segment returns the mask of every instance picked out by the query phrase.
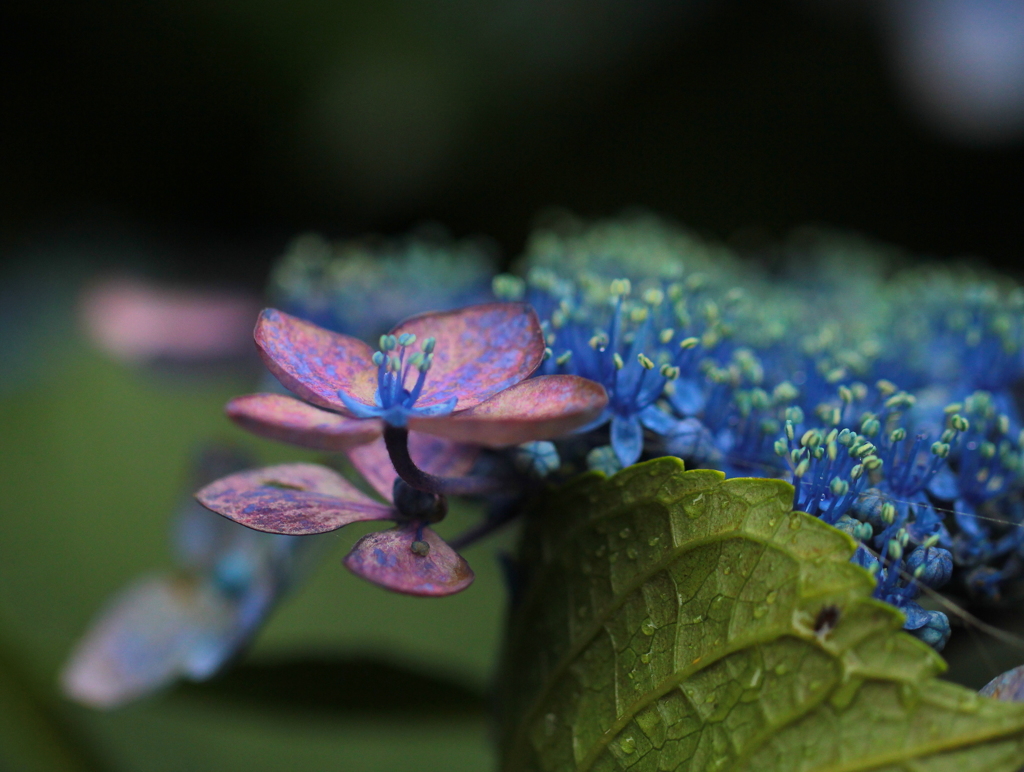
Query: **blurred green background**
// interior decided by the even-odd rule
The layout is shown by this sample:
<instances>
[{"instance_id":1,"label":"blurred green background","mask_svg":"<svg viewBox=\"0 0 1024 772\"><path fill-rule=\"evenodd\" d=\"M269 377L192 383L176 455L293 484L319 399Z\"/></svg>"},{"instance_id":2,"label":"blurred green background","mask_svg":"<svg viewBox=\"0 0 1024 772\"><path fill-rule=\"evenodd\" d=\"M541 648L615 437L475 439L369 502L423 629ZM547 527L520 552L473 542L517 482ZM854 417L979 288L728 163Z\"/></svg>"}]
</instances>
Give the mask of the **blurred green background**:
<instances>
[{"instance_id":1,"label":"blurred green background","mask_svg":"<svg viewBox=\"0 0 1024 772\"><path fill-rule=\"evenodd\" d=\"M242 443L268 462L305 456L242 435L220 413L227 398L253 389L260 367L250 359L162 366L124 362L97 350L81 331L81 290L105 275L127 274L182 287L227 287L257 300L272 262L294 234L315 229L334 239L369 232L400 233L425 220L441 221L457 236L488 234L506 261L521 249L536 212L558 205L588 216L611 216L630 204L646 206L742 249L757 249L806 222L823 222L941 257L967 253L1016 272L1024 230L1024 153L1014 31L1016 3L933 3L931 8L988 8L983 20L949 15L947 29L988 30L986 67L971 48L941 47L927 17L898 16L888 2L669 0L378 2L68 3L12 0L0 14L0 770L482 770L494 766L485 712L487 681L498 652L505 599L491 541L466 552L479 577L470 591L450 599L424 601L392 596L348 576L338 559L361 532L345 528L330 556L273 618L240 668L249 681L178 690L107 715L73 707L56 693L56 672L104 598L141 572L169 566L168 521L181 500L189 459L210 438ZM303 658L328 659L337 666L319 691L320 710L252 695L253 668ZM359 709L374 689L358 677L387 660L386 698ZM945 80L920 50L981 81ZM957 90L990 96L1002 113L965 102ZM472 514L457 512L444 527L451 533Z\"/></svg>"},{"instance_id":2,"label":"blurred green background","mask_svg":"<svg viewBox=\"0 0 1024 772\"><path fill-rule=\"evenodd\" d=\"M425 601L388 594L350 576L339 561L364 528L340 531L329 556L265 628L249 657L256 662L316 655L341 662L362 657L392 661L411 672L409 678L379 685L346 678L314 689L320 698L338 688L336 704L316 713L289 705L270 707L258 698L229 701L201 689L179 690L109 714L71 707L55 696L55 673L97 608L133 575L169 567L168 518L180 502L189 459L200 444L214 437L252 448L267 463L313 456L250 438L223 419L221 406L231 396L251 389L251 381L237 376L196 377L132 370L104 360L75 340L66 344L65 357L29 389L0 398L0 419L6 447L0 473L5 512L1 526L0 609L6 667L57 705L74 739L110 770L485 769L492 763L483 705L456 691L460 703L449 705L414 693L437 685L414 678L419 673L452 681L470 694L483 693L498 647L505 595L492 555L495 542L465 552L479 575L472 591L444 600ZM0 769L57 769L38 746L45 734L26 734L31 724L6 671L0 677ZM471 513L455 513L441 528L447 534L467 524ZM388 687L394 692L382 699L371 691Z\"/></svg>"}]
</instances>

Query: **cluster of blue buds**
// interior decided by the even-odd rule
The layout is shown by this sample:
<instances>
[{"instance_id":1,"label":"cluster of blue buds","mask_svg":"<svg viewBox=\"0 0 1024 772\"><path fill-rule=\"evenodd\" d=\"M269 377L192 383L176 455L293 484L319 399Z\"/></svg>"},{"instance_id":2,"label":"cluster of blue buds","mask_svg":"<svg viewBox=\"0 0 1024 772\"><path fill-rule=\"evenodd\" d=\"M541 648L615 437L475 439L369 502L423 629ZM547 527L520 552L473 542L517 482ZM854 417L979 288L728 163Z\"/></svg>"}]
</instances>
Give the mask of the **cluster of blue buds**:
<instances>
[{"instance_id":1,"label":"cluster of blue buds","mask_svg":"<svg viewBox=\"0 0 1024 772\"><path fill-rule=\"evenodd\" d=\"M676 454L691 466L721 469L729 476L780 476L795 483L794 505L849 533L860 545L854 559L878 578L876 596L907 614L906 629L939 649L950 636L946 614L921 608L918 597L955 579L973 592L997 598L1003 586L1024 574L1024 471L1020 415L1011 392L1024 373L1024 292L972 276L935 268L914 268L895 275L866 243L826 237L775 280L727 252L645 217L586 226L570 220L535 234L517 275L499 275L492 286L498 298L527 300L539 313L549 346L542 373L572 373L600 382L610 395L607 411L570 441L556 443L552 454L566 475L585 467L610 474L643 458ZM847 294L860 301L866 313L852 309ZM641 257L645 241L650 248L647 265ZM548 463L544 476L560 474Z\"/></svg>"}]
</instances>

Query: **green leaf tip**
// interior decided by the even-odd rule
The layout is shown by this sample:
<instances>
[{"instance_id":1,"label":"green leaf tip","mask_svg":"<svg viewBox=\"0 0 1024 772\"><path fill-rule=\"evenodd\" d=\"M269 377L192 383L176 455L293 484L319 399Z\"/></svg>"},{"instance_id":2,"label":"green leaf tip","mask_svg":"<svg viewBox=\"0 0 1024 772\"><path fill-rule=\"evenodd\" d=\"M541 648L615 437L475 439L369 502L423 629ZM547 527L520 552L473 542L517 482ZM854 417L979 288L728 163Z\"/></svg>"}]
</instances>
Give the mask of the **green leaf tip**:
<instances>
[{"instance_id":1,"label":"green leaf tip","mask_svg":"<svg viewBox=\"0 0 1024 772\"><path fill-rule=\"evenodd\" d=\"M937 679L945 664L929 647L902 631L902 614L870 597L874 582L866 571L848 562L856 545L849 536L804 513L791 511L793 487L775 479L730 479L710 470L685 471L679 459L663 458L632 466L609 478L591 472L545 497L527 519L519 554L526 582L511 616L500 685L502 766L504 772L663 771L837 772L935 770L1014 772L1024 764L1024 705L998 702Z\"/></svg>"}]
</instances>

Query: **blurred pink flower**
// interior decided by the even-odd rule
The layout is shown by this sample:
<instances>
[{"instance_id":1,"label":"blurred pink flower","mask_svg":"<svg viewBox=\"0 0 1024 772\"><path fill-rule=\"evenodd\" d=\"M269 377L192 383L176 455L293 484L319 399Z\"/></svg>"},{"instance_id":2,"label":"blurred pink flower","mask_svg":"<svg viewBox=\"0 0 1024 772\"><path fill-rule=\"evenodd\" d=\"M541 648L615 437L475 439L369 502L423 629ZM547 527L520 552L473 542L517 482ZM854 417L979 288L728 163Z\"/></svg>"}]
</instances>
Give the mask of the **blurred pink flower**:
<instances>
[{"instance_id":1,"label":"blurred pink flower","mask_svg":"<svg viewBox=\"0 0 1024 772\"><path fill-rule=\"evenodd\" d=\"M90 340L102 351L122 361L143 362L158 359L189 360L206 360L238 356L249 352L253 321L260 308L259 299L246 293L203 289L179 289L164 287L129 278L111 278L92 285L83 292L80 305L81 319Z\"/></svg>"}]
</instances>

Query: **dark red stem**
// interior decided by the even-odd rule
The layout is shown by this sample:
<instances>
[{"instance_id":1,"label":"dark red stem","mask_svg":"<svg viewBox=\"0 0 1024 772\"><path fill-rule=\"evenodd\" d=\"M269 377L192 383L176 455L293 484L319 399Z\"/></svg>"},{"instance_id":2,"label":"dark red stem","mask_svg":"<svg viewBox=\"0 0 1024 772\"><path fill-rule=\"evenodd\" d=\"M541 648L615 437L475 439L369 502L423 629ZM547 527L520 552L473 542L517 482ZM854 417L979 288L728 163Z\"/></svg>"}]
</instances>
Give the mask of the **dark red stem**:
<instances>
[{"instance_id":1,"label":"dark red stem","mask_svg":"<svg viewBox=\"0 0 1024 772\"><path fill-rule=\"evenodd\" d=\"M401 479L415 489L441 495L474 495L495 492L505 487L499 479L484 477L470 477L448 478L432 475L418 468L410 456L408 445L408 429L386 425L384 431L384 440L392 462Z\"/></svg>"}]
</instances>

